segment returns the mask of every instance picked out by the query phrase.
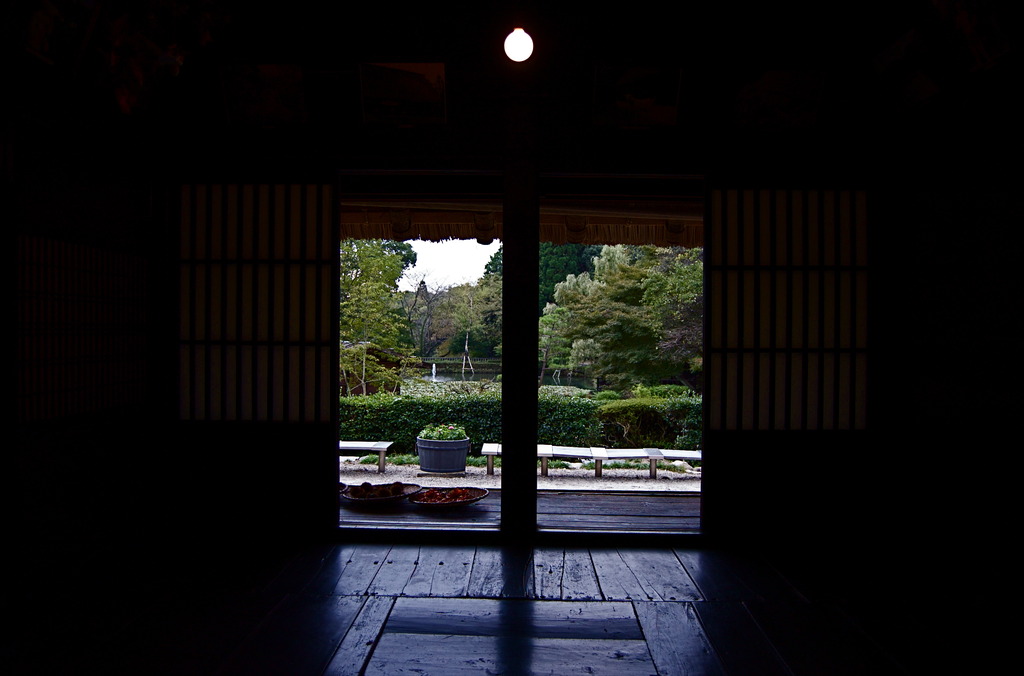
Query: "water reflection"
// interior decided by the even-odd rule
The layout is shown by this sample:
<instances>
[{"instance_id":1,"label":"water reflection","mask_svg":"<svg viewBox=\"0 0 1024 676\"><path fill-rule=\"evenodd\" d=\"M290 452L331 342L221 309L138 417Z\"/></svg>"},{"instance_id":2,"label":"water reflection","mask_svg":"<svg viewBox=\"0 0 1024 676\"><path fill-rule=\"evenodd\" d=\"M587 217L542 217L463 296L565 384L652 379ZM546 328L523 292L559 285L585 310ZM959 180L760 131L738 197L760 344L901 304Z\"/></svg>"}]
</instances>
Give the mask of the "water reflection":
<instances>
[{"instance_id":1,"label":"water reflection","mask_svg":"<svg viewBox=\"0 0 1024 676\"><path fill-rule=\"evenodd\" d=\"M435 363L429 372L424 371L423 378L431 382L464 382L493 381L501 378L499 373L478 371L474 372L468 371L464 374L460 372L438 372ZM584 377L549 374L545 376L542 385L569 386L585 389L595 389L592 380Z\"/></svg>"}]
</instances>

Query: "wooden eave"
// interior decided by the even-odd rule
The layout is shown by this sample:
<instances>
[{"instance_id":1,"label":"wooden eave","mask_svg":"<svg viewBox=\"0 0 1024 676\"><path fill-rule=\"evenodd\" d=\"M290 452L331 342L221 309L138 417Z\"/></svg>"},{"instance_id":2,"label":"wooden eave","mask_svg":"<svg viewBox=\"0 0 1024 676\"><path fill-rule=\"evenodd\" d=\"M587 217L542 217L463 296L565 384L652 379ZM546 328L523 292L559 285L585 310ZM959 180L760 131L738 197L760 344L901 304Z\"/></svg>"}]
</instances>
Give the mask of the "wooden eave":
<instances>
[{"instance_id":1,"label":"wooden eave","mask_svg":"<svg viewBox=\"0 0 1024 676\"><path fill-rule=\"evenodd\" d=\"M553 243L606 244L647 244L659 246L681 246L690 248L703 246L703 204L694 200L665 201L643 200L544 200L540 208L540 240ZM502 237L502 202L484 200L456 201L345 200L341 209L342 236L348 238L444 241L448 239L476 239L485 243Z\"/></svg>"}]
</instances>

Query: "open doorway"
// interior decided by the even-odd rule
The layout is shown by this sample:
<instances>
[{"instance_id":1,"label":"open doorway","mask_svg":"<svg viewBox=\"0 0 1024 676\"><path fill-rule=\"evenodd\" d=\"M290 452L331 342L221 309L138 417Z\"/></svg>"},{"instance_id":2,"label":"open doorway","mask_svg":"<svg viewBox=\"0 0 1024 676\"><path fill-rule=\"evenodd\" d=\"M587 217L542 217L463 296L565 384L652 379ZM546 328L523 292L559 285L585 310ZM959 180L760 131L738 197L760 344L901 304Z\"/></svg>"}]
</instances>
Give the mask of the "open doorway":
<instances>
[{"instance_id":1,"label":"open doorway","mask_svg":"<svg viewBox=\"0 0 1024 676\"><path fill-rule=\"evenodd\" d=\"M543 530L577 529L579 525L565 520L566 513L582 514L590 530L693 532L699 530L700 493L699 460L667 457L655 461L653 450L700 452L700 352L693 351L685 357L685 374L654 368L667 360L662 354L646 362L633 380L623 370L625 345L591 340L589 345L603 352L601 364L588 355L585 343L549 318L575 311L577 324L582 324L585 307L568 299L568 286L590 282L593 290L617 285L640 301L647 279L647 304L619 323L650 327L657 303L660 319L678 321L680 317L663 306L687 275L700 286L700 245L702 241L699 189L684 199L624 199L597 186L589 189L603 198L570 194L543 201L538 257L546 260L547 280L539 286L536 315L513 319L549 332L538 340L542 348L534 364L515 365L536 372L540 389L552 388L564 402L575 396L586 400L586 416L579 412L563 415L547 405L541 413L538 431L538 527ZM426 237L463 246L475 243L482 230L492 245L501 235L501 214L492 201L440 199L363 199L342 201L342 236L401 236L407 246ZM413 381L462 383L465 394L486 391L485 382L500 384L500 371L479 368L486 357L464 339L456 351L449 337L446 349L429 355L422 338ZM628 430L613 414L606 425L597 411L612 402L628 416L643 408L681 425L677 435L663 428L657 441L634 425ZM499 421L490 431L477 429L479 444L471 454L492 467L476 473L500 495L501 462ZM477 504L471 516L455 514L447 526L497 528L501 510L486 510L486 500ZM424 306L450 289L423 277L399 294ZM670 341L649 331L645 345L627 336L634 353L665 350ZM379 453L368 453L361 464L370 481L391 481L387 473L379 477ZM566 509L552 502L579 498L600 488L590 507ZM380 525L380 516L360 512L348 525ZM653 494L686 493L685 501L651 503ZM586 301L593 307L610 304L613 295L595 293ZM392 525L412 526L420 519L407 513L396 517ZM553 261L575 255L576 263L552 273ZM387 454L403 461L410 441L406 440ZM686 477L687 491L665 491L680 476ZM579 482L558 489L554 481L557 477L574 476ZM612 446L621 452L595 456L594 450ZM559 425L587 429L587 435L559 429ZM673 409L665 416L665 405L640 400L664 399ZM608 443L606 429L618 428L615 443ZM342 435L359 436L354 428L345 428L342 414ZM688 301L702 303L699 287ZM678 404L682 392L687 393L689 407ZM553 302L557 285L564 305ZM574 448L587 451L571 458L568 450ZM702 312L693 316L699 334ZM430 518L441 527L447 525L434 514ZM681 423L691 423L688 439ZM492 453L481 453L487 443ZM500 256L496 261L500 281Z\"/></svg>"},{"instance_id":2,"label":"open doorway","mask_svg":"<svg viewBox=\"0 0 1024 676\"><path fill-rule=\"evenodd\" d=\"M581 176L551 175L542 179L541 222L542 257L545 248L573 245L586 251L587 268L555 281L541 320L566 327L562 333L551 331L551 348L564 350L555 365L565 364L587 376L598 422L598 440L582 460L590 483L574 491L539 491L538 531L570 533L579 530L659 534L700 532L702 432L703 255L703 188L699 177L661 176ZM551 463L573 451L553 444ZM556 502L558 508L544 509L544 501Z\"/></svg>"}]
</instances>

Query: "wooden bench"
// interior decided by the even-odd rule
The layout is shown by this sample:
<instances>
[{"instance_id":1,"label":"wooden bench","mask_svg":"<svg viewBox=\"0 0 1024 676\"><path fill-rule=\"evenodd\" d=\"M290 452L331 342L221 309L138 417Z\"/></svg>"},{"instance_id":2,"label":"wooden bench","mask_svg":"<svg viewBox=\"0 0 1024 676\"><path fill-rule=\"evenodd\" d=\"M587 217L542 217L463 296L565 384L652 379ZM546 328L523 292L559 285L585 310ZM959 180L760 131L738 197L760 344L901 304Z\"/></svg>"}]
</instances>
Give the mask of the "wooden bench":
<instances>
[{"instance_id":1,"label":"wooden bench","mask_svg":"<svg viewBox=\"0 0 1024 676\"><path fill-rule=\"evenodd\" d=\"M672 460L699 461L703 458L700 450L683 450L650 448L636 449L610 449L599 447L571 447L537 444L537 455L541 461L541 476L548 476L548 459L554 457L580 458L582 460L593 460L595 464L595 476L601 478L604 460L647 460L650 465L650 477L657 478L657 460L674 461ZM493 475L493 458L501 454L501 443L484 443L481 451L487 458L487 474Z\"/></svg>"},{"instance_id":2,"label":"wooden bench","mask_svg":"<svg viewBox=\"0 0 1024 676\"><path fill-rule=\"evenodd\" d=\"M344 451L367 452L375 452L379 454L378 465L378 473L385 473L386 453L393 442L389 441L338 441L339 455Z\"/></svg>"}]
</instances>

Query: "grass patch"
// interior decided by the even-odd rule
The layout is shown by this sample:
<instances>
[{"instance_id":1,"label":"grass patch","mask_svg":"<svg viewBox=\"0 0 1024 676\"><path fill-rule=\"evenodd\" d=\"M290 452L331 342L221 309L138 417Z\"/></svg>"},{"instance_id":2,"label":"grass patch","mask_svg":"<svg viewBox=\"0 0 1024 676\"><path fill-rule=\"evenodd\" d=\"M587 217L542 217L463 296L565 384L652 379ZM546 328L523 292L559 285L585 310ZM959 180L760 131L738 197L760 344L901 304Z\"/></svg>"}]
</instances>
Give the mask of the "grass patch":
<instances>
[{"instance_id":1,"label":"grass patch","mask_svg":"<svg viewBox=\"0 0 1024 676\"><path fill-rule=\"evenodd\" d=\"M388 454L385 461L389 464L400 465L419 465L419 457L414 454ZM479 467L486 467L487 463L487 456L467 456L466 461L466 466ZM359 457L359 464L366 464L375 465L380 461L376 454ZM494 464L497 468L501 466L501 457L495 457Z\"/></svg>"},{"instance_id":2,"label":"grass patch","mask_svg":"<svg viewBox=\"0 0 1024 676\"><path fill-rule=\"evenodd\" d=\"M422 379L411 379L403 382L401 392L403 396L422 397L440 397L455 394L478 394L484 392L501 392L501 383L493 380L464 381L460 380L433 382Z\"/></svg>"},{"instance_id":3,"label":"grass patch","mask_svg":"<svg viewBox=\"0 0 1024 676\"><path fill-rule=\"evenodd\" d=\"M419 464L418 456L411 454L388 454L385 461L390 464L400 465L415 464ZM359 464L367 464L376 465L379 461L379 456L375 454L360 457Z\"/></svg>"},{"instance_id":4,"label":"grass patch","mask_svg":"<svg viewBox=\"0 0 1024 676\"><path fill-rule=\"evenodd\" d=\"M617 460L602 463L603 469L649 470L649 462L631 461L623 461ZM659 461L656 464L657 469L673 472L681 473L685 473L685 469L679 466L669 463ZM583 469L594 470L596 464L592 461L588 461L583 464Z\"/></svg>"},{"instance_id":5,"label":"grass patch","mask_svg":"<svg viewBox=\"0 0 1024 676\"><path fill-rule=\"evenodd\" d=\"M419 457L414 454L389 454L386 459L386 463L397 465L419 465ZM467 456L466 461L467 466L482 468L487 467L487 456ZM570 469L570 465L566 460L548 460L548 469ZM378 455L374 454L359 457L359 464L376 465L379 461ZM494 456L494 466L500 468L502 461L501 456ZM537 464L538 468L541 462L538 458Z\"/></svg>"}]
</instances>

